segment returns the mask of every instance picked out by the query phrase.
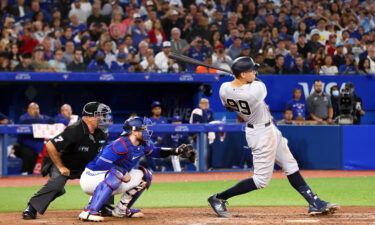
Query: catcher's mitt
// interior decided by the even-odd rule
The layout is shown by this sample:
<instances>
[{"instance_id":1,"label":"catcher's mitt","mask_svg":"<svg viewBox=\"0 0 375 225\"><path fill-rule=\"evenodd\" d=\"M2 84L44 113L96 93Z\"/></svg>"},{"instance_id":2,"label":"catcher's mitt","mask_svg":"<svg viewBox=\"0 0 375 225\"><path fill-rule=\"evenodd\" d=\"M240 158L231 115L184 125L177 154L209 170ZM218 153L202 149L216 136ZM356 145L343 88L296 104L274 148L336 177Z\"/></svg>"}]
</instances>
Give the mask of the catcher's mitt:
<instances>
[{"instance_id":1,"label":"catcher's mitt","mask_svg":"<svg viewBox=\"0 0 375 225\"><path fill-rule=\"evenodd\" d=\"M191 163L194 163L196 158L196 153L192 145L190 144L181 144L177 149L177 150L179 154L182 158L188 158Z\"/></svg>"}]
</instances>

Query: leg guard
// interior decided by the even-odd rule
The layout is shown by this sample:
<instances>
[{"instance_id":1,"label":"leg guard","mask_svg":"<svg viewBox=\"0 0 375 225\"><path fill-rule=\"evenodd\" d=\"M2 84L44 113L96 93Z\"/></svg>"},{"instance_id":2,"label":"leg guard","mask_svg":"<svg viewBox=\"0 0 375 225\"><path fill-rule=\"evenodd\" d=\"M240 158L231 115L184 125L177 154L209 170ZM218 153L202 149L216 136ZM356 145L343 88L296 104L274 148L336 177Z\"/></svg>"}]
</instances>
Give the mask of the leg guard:
<instances>
[{"instance_id":1,"label":"leg guard","mask_svg":"<svg viewBox=\"0 0 375 225\"><path fill-rule=\"evenodd\" d=\"M148 170L143 167L138 168L144 173L143 177L139 185L129 190L128 190L124 193L116 207L112 212L113 216L118 217L143 217L143 215L139 209L133 209L131 208L139 197L143 192L144 190L149 188L151 184L152 177L152 173Z\"/></svg>"},{"instance_id":2,"label":"leg guard","mask_svg":"<svg viewBox=\"0 0 375 225\"><path fill-rule=\"evenodd\" d=\"M117 189L121 184L123 181L122 179L123 175L121 172L114 168L114 169L109 170L107 175L103 181L96 187L94 194L88 206L86 206L85 211L89 211L91 215L91 213L98 213L100 209L107 200L112 194L113 191Z\"/></svg>"}]
</instances>

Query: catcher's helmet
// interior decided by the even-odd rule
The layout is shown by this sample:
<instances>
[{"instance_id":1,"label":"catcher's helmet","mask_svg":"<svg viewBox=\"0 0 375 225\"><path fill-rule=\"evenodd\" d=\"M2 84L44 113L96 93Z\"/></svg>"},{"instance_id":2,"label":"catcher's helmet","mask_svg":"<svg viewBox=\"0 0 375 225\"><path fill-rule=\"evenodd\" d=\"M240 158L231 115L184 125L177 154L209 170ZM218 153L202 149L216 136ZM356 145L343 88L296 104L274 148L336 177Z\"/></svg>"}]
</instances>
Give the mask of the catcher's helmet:
<instances>
[{"instance_id":1,"label":"catcher's helmet","mask_svg":"<svg viewBox=\"0 0 375 225\"><path fill-rule=\"evenodd\" d=\"M143 118L136 117L135 118L131 118L125 121L123 127L124 132L123 135L131 134L129 133L132 131L136 131L134 130L142 131L142 136L144 141L148 142L150 140L152 133L152 131L148 130L148 126L152 125L152 122L147 118L141 119Z\"/></svg>"},{"instance_id":2,"label":"catcher's helmet","mask_svg":"<svg viewBox=\"0 0 375 225\"><path fill-rule=\"evenodd\" d=\"M259 69L259 64L255 63L251 57L243 56L244 57L240 57L234 60L231 67L232 73L237 77L243 72L257 71L258 67Z\"/></svg>"}]
</instances>

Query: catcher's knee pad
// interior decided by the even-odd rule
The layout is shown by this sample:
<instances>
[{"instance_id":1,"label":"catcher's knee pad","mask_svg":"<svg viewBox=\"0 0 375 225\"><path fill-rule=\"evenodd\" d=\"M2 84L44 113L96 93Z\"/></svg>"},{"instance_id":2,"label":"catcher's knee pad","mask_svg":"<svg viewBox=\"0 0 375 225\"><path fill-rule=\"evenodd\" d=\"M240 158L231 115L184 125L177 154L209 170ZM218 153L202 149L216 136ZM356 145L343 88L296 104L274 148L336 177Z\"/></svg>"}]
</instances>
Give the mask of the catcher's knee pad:
<instances>
[{"instance_id":1,"label":"catcher's knee pad","mask_svg":"<svg viewBox=\"0 0 375 225\"><path fill-rule=\"evenodd\" d=\"M112 190L113 191L118 189L122 182L124 182L123 178L123 174L118 169L114 168L110 169L112 170L109 170L104 180L104 181Z\"/></svg>"},{"instance_id":2,"label":"catcher's knee pad","mask_svg":"<svg viewBox=\"0 0 375 225\"><path fill-rule=\"evenodd\" d=\"M255 174L253 177L254 182L257 188L260 189L265 188L269 183L272 177L272 174L269 176Z\"/></svg>"},{"instance_id":3,"label":"catcher's knee pad","mask_svg":"<svg viewBox=\"0 0 375 225\"><path fill-rule=\"evenodd\" d=\"M146 184L145 188L148 189L150 187L152 179L152 172L144 167L140 166L139 168L144 174L143 179L142 177L143 181L147 182L146 183Z\"/></svg>"}]
</instances>

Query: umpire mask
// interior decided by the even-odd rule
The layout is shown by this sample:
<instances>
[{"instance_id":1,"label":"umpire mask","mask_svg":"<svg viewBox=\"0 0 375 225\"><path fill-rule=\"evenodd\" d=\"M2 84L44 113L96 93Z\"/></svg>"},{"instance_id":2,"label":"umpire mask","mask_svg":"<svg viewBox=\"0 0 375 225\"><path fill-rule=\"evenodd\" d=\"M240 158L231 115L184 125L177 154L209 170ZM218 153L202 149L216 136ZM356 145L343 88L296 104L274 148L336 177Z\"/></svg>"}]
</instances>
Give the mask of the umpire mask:
<instances>
[{"instance_id":1,"label":"umpire mask","mask_svg":"<svg viewBox=\"0 0 375 225\"><path fill-rule=\"evenodd\" d=\"M108 127L111 123L112 120L111 111L110 107L102 103L96 102L90 102L85 105L83 111L82 115L85 116L89 116L94 117L97 119L98 125L98 129L102 130L104 133L108 133Z\"/></svg>"}]
</instances>

